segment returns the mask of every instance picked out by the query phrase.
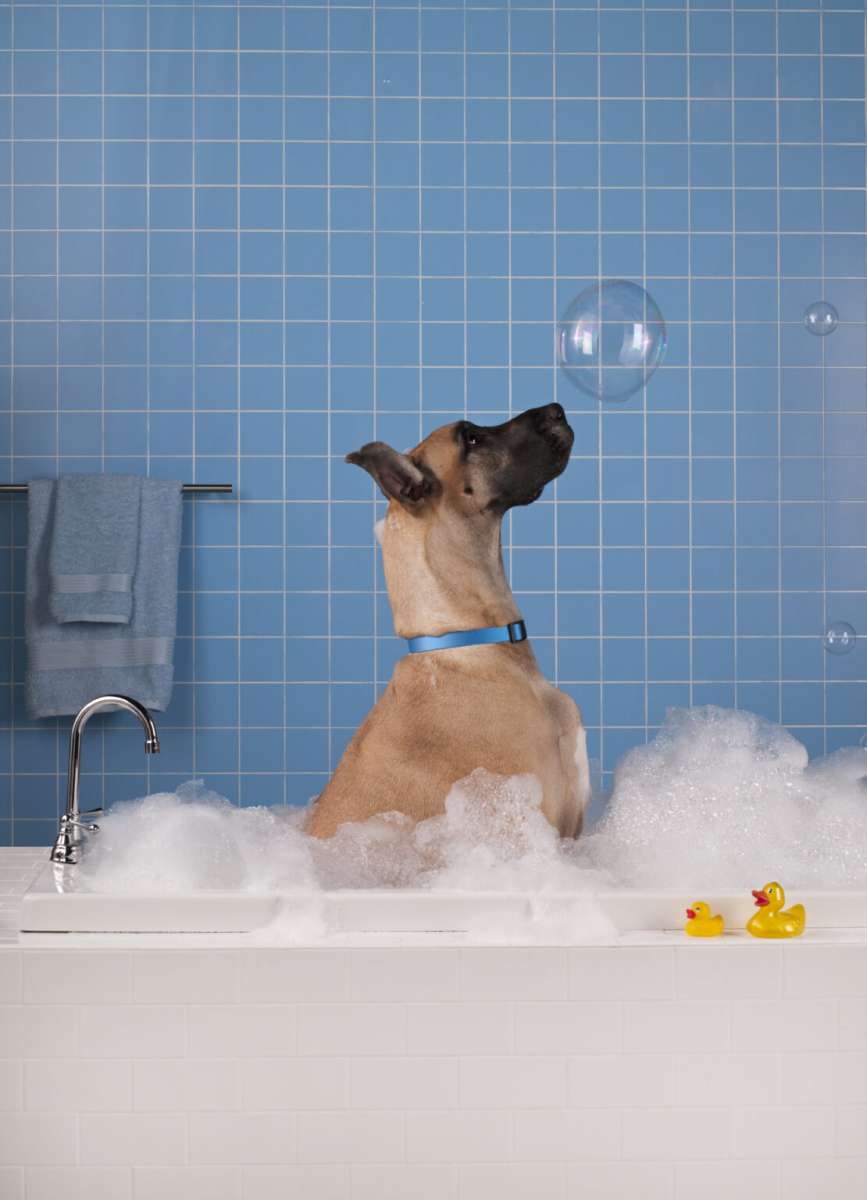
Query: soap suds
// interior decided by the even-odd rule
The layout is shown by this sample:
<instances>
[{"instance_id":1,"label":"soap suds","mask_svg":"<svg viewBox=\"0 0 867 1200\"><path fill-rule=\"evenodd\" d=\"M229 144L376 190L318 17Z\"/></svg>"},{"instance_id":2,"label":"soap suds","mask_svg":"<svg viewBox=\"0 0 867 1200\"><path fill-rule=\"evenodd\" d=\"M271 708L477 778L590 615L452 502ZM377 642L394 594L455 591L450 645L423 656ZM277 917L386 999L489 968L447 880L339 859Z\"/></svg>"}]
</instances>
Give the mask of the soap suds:
<instances>
[{"instance_id":1,"label":"soap suds","mask_svg":"<svg viewBox=\"0 0 867 1200\"><path fill-rule=\"evenodd\" d=\"M609 872L617 883L626 887L749 888L778 877L791 887L838 888L867 886L867 749L851 747L810 763L805 747L784 729L752 713L709 707L671 710L660 732L650 744L630 750L616 768L612 794L602 819L580 846L580 861Z\"/></svg>"},{"instance_id":2,"label":"soap suds","mask_svg":"<svg viewBox=\"0 0 867 1200\"><path fill-rule=\"evenodd\" d=\"M417 824L400 813L386 813L362 823L347 823L330 839L311 838L302 831L307 810L264 807L237 808L196 781L182 786L176 793L162 793L115 805L100 821L100 832L86 841L80 868L81 878L92 890L161 893L218 890L257 892L377 888L542 892L587 889L598 882L593 872L574 866L575 842L563 842L541 811L541 786L533 775L504 777L479 769L450 789L443 814Z\"/></svg>"},{"instance_id":3,"label":"soap suds","mask_svg":"<svg viewBox=\"0 0 867 1200\"><path fill-rule=\"evenodd\" d=\"M752 888L769 878L781 878L790 887L838 888L867 886L867 749L850 748L809 764L806 749L786 731L752 714L710 707L672 711L654 741L627 754L616 769L613 791L600 823L579 841L562 840L541 813L541 786L534 776L503 777L478 769L452 787L441 815L417 824L396 812L342 827L331 840L310 839L303 831L305 810L234 806L199 783L114 806L100 822L100 832L87 840L80 869L81 884L97 891L172 894L208 890L306 893L349 888L421 888L430 890L520 893L538 898L538 913L544 913L546 896L593 892L609 886L688 889Z\"/></svg>"}]
</instances>

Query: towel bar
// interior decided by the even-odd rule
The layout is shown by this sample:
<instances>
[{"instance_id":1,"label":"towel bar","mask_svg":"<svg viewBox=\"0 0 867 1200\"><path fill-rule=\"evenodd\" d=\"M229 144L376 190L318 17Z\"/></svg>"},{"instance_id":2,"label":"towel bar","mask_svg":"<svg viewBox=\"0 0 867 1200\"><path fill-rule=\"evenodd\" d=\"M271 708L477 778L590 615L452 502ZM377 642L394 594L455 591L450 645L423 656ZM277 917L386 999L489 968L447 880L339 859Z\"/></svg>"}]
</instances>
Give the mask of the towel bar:
<instances>
[{"instance_id":1,"label":"towel bar","mask_svg":"<svg viewBox=\"0 0 867 1200\"><path fill-rule=\"evenodd\" d=\"M182 492L187 493L207 493L211 492L222 493L232 493L233 485L229 483L187 483L182 485ZM28 484L0 484L0 494L19 494L27 493Z\"/></svg>"}]
</instances>

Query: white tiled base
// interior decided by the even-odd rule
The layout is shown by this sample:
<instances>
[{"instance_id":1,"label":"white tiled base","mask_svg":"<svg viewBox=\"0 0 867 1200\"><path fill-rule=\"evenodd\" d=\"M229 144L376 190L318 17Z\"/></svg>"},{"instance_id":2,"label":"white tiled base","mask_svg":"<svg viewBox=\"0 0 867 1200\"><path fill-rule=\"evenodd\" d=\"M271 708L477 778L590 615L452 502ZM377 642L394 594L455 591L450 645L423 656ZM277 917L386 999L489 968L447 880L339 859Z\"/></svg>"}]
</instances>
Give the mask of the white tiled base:
<instances>
[{"instance_id":1,"label":"white tiled base","mask_svg":"<svg viewBox=\"0 0 867 1200\"><path fill-rule=\"evenodd\" d=\"M9 937L0 948L0 1194L2 1200L353 1200L811 1200L827 1195L867 1196L867 938L851 929L846 937L768 945L743 939L702 945L672 935L607 947L539 948L470 947L280 948L192 937ZM23 855L11 866L25 884L32 869Z\"/></svg>"},{"instance_id":2,"label":"white tiled base","mask_svg":"<svg viewBox=\"0 0 867 1200\"><path fill-rule=\"evenodd\" d=\"M637 1194L646 1200L809 1200L832 1191L859 1195L867 1150L867 945L683 945L603 948L322 950L268 949L35 949L9 944L0 951L0 1197L11 1200L277 1200L616 1200Z\"/></svg>"}]
</instances>

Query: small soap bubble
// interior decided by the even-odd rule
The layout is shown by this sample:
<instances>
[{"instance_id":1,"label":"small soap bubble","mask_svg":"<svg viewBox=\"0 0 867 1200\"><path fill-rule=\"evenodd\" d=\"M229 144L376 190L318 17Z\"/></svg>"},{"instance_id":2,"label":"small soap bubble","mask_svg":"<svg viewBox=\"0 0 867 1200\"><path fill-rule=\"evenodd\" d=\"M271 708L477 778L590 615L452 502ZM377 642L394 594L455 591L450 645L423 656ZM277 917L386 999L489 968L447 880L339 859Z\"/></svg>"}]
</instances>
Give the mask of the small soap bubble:
<instances>
[{"instance_id":1,"label":"small soap bubble","mask_svg":"<svg viewBox=\"0 0 867 1200\"><path fill-rule=\"evenodd\" d=\"M586 288L569 306L558 325L558 359L569 380L579 389L596 398L621 401L641 389L663 359L667 344L667 331L662 313L649 293L635 282L617 279L604 281Z\"/></svg>"},{"instance_id":2,"label":"small soap bubble","mask_svg":"<svg viewBox=\"0 0 867 1200\"><path fill-rule=\"evenodd\" d=\"M839 321L839 315L837 309L827 301L819 300L809 305L804 313L804 323L808 331L817 336L826 336L831 333L837 328Z\"/></svg>"},{"instance_id":3,"label":"small soap bubble","mask_svg":"<svg viewBox=\"0 0 867 1200\"><path fill-rule=\"evenodd\" d=\"M826 630L823 641L825 649L831 654L842 655L850 653L854 648L857 638L856 630L849 622L839 621L831 624Z\"/></svg>"}]
</instances>

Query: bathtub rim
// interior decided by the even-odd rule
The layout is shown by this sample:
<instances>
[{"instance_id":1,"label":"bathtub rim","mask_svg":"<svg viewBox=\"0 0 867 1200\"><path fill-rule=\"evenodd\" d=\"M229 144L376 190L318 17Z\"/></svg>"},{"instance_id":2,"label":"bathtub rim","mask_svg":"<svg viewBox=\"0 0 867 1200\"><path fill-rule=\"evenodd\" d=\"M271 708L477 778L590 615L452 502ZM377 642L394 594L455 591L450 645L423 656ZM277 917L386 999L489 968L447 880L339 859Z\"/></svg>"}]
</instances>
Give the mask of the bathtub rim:
<instances>
[{"instance_id":1,"label":"bathtub rim","mask_svg":"<svg viewBox=\"0 0 867 1200\"><path fill-rule=\"evenodd\" d=\"M18 926L21 933L254 933L277 921L287 930L324 924L328 936L435 934L479 934L502 923L541 920L568 928L571 920L578 925L600 907L620 935L681 931L687 905L701 898L726 917L727 930L740 930L755 910L748 889L688 892L684 889L601 889L583 892L441 892L412 889L349 889L316 893L268 892L200 892L181 895L106 893L62 889L69 871L46 862L22 898ZM791 890L791 901L806 905L809 930L867 929L867 889Z\"/></svg>"}]
</instances>

